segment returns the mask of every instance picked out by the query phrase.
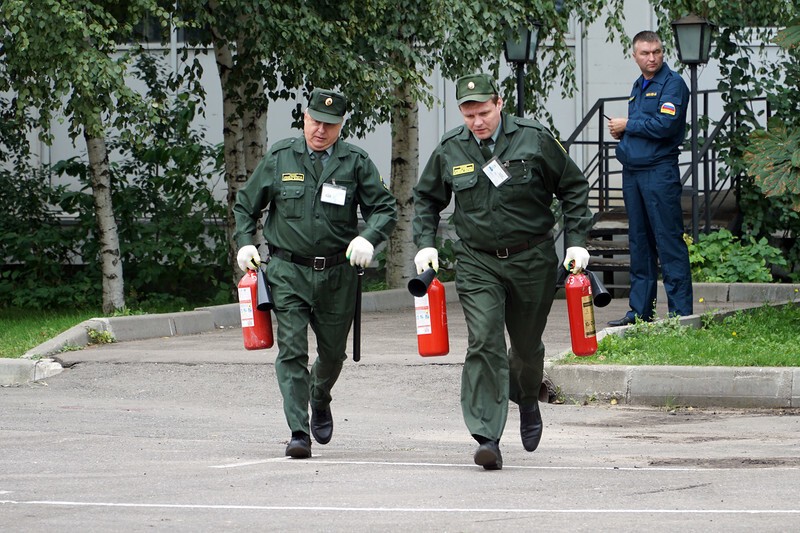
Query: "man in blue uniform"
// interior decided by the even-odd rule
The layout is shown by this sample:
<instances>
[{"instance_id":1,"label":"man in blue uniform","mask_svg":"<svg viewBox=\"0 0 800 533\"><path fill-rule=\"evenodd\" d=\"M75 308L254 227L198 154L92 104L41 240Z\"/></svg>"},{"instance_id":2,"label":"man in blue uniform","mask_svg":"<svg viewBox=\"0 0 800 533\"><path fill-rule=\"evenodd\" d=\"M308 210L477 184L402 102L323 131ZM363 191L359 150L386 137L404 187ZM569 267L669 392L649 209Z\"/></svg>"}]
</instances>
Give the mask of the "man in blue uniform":
<instances>
[{"instance_id":1,"label":"man in blue uniform","mask_svg":"<svg viewBox=\"0 0 800 533\"><path fill-rule=\"evenodd\" d=\"M653 320L660 263L670 316L692 315L693 307L691 273L687 246L683 238L684 230L681 203L681 186L678 164L679 151L684 139L689 92L684 80L664 63L663 46L657 34L651 31L642 31L633 38L633 56L642 73L634 83L629 101L628 118L611 118L607 124L612 137L619 140L615 155L623 167L623 197L629 221L630 271L631 290L629 300L630 309L622 319L610 321L609 326L620 326L634 323L636 319Z\"/></svg>"}]
</instances>

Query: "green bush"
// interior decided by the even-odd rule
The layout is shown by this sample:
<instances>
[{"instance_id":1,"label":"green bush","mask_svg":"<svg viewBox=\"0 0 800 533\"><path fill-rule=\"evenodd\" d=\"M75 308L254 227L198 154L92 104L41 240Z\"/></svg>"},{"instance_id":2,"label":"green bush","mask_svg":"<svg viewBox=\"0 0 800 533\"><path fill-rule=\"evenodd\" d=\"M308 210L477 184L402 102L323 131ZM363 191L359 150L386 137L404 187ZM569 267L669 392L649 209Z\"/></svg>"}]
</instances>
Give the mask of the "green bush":
<instances>
[{"instance_id":1,"label":"green bush","mask_svg":"<svg viewBox=\"0 0 800 533\"><path fill-rule=\"evenodd\" d=\"M723 229L713 233L701 234L697 243L693 243L690 238L687 238L693 282L721 282L725 283L746 282L757 282L768 283L774 281L770 269L770 265L783 266L787 264L780 250L770 245L765 237L758 240L749 236L745 242L734 236L730 231Z\"/></svg>"},{"instance_id":2,"label":"green bush","mask_svg":"<svg viewBox=\"0 0 800 533\"><path fill-rule=\"evenodd\" d=\"M111 171L113 204L118 228L125 280L126 307L173 308L199 303L226 303L231 297L226 255L227 247L224 229L225 205L213 197L213 179L220 179L220 147L208 145L191 123L198 110L197 99L180 93L160 107L165 116L161 126L155 124L153 137L147 143L131 142L128 136L108 140L109 150L116 155ZM4 192L0 206L4 214L0 219L0 259L5 265L0 276L0 306L97 308L102 297L93 199L89 183L89 168L85 158L73 158L38 172L26 164L27 146L6 135L0 141L6 155L14 151L18 157L3 156L3 160L14 160L13 171L0 170L0 186ZM83 188L74 191L50 184L50 173L75 177ZM67 225L56 216L56 212L70 214ZM153 85L156 70L143 70Z\"/></svg>"}]
</instances>

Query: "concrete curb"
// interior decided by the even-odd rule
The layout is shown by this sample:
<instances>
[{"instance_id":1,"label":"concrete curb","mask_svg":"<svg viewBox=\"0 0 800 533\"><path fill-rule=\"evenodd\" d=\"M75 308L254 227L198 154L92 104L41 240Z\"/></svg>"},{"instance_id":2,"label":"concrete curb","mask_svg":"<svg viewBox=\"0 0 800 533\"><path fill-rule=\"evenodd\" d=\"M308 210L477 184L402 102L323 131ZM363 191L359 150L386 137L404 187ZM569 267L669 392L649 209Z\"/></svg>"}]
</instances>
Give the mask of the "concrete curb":
<instances>
[{"instance_id":1,"label":"concrete curb","mask_svg":"<svg viewBox=\"0 0 800 533\"><path fill-rule=\"evenodd\" d=\"M547 362L545 366L545 371L555 386L559 395L567 401L582 402L595 400L604 401L616 400L620 403L642 405L756 408L785 408L800 407L800 368L750 368L663 366L560 365L556 362Z\"/></svg>"},{"instance_id":2,"label":"concrete curb","mask_svg":"<svg viewBox=\"0 0 800 533\"><path fill-rule=\"evenodd\" d=\"M546 372L563 397L573 401L585 401L592 398L636 404L754 407L800 407L800 368L654 367L625 367L574 365L560 365L552 361L545 364ZM0 386L18 385L44 379L62 371L61 365L48 357L66 350L83 348L92 342L88 331L107 332L116 342L202 333L220 329L240 327L238 303L198 308L189 312L89 319L32 349L19 359L0 359ZM711 313L715 302L746 302L757 308L765 303L797 301L800 284L694 284L695 301L703 301ZM413 306L413 298L404 288L362 294L362 308L363 312L380 312ZM444 283L448 302L458 302L454 282ZM598 333L598 340L609 334L624 334L625 327L604 329ZM696 327L701 326L701 315L681 318L682 323ZM659 301L667 297L659 284ZM732 312L718 313L720 318Z\"/></svg>"},{"instance_id":3,"label":"concrete curb","mask_svg":"<svg viewBox=\"0 0 800 533\"><path fill-rule=\"evenodd\" d=\"M48 357L67 350L84 348L93 342L88 332L108 333L115 343L141 339L203 333L220 329L240 327L239 305L235 303L217 306L202 307L188 312L126 316L121 317L95 318L84 321L26 352L20 359L10 359L0 358L0 386L19 385L44 379L56 374L63 369L59 363ZM404 288L383 291L364 293L362 299L362 312L376 312L413 306L413 298ZM454 302L458 299L453 282L444 283L448 302Z\"/></svg>"},{"instance_id":4,"label":"concrete curb","mask_svg":"<svg viewBox=\"0 0 800 533\"><path fill-rule=\"evenodd\" d=\"M558 359L545 362L545 372L556 389L556 393L566 401L578 402L615 400L620 403L635 405L688 405L700 407L779 408L800 407L800 368L669 366L639 366L560 364ZM767 303L778 306L796 303L796 297L779 302L762 298L766 294L775 297L796 296L797 286L791 286L788 290L764 291L762 287L750 292L739 289L731 293L739 296L739 300L727 300L753 303L738 309L714 313L713 320L721 320L741 310L757 308ZM681 325L697 328L702 327L702 315L691 315L679 318ZM597 334L598 343L605 335L614 334L623 336L630 326L605 328ZM720 289L712 286L712 291ZM569 350L560 357L568 355ZM704 296L704 300L712 302Z\"/></svg>"},{"instance_id":5,"label":"concrete curb","mask_svg":"<svg viewBox=\"0 0 800 533\"><path fill-rule=\"evenodd\" d=\"M63 371L62 365L53 360L48 358L35 360L25 359L14 359L0 358L0 387L21 385L46 379Z\"/></svg>"}]
</instances>

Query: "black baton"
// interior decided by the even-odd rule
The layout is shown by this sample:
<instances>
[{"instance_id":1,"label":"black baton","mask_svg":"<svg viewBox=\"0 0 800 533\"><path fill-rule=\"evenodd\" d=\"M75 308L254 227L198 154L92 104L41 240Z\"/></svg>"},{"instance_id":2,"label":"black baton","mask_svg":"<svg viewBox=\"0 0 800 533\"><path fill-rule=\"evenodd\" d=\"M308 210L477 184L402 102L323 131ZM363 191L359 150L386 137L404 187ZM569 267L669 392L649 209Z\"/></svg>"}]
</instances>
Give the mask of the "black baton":
<instances>
[{"instance_id":1,"label":"black baton","mask_svg":"<svg viewBox=\"0 0 800 533\"><path fill-rule=\"evenodd\" d=\"M361 355L361 310L362 288L362 279L364 272L363 268L357 266L357 281L356 292L355 309L353 327L353 360L356 362L360 361Z\"/></svg>"}]
</instances>

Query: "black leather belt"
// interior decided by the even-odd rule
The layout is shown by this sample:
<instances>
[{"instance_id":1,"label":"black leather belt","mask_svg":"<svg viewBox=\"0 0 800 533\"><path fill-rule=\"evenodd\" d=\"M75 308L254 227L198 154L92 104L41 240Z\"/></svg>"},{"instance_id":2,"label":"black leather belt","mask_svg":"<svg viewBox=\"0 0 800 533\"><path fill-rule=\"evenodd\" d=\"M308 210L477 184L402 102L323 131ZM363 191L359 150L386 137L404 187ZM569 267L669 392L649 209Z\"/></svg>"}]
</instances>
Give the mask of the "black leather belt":
<instances>
[{"instance_id":1,"label":"black leather belt","mask_svg":"<svg viewBox=\"0 0 800 533\"><path fill-rule=\"evenodd\" d=\"M269 246L270 255L302 266L311 267L316 271L320 271L343 263L347 260L343 252L330 256L305 257L297 255L277 247Z\"/></svg>"},{"instance_id":2,"label":"black leather belt","mask_svg":"<svg viewBox=\"0 0 800 533\"><path fill-rule=\"evenodd\" d=\"M502 259L531 248L547 240L552 238L552 231L545 234L536 236L523 243L509 247L491 250L477 249L479 251L490 254Z\"/></svg>"}]
</instances>

